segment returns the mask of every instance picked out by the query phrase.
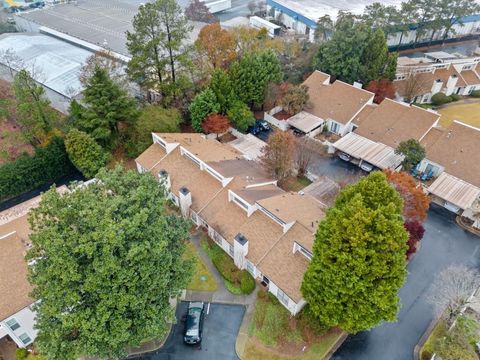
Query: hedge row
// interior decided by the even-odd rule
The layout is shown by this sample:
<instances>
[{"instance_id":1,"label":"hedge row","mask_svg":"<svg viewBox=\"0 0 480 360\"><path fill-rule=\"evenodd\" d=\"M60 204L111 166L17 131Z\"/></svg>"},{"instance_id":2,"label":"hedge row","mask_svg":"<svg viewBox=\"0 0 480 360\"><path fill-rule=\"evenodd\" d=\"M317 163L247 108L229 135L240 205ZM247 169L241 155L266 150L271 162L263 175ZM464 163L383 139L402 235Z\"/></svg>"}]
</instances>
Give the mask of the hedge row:
<instances>
[{"instance_id":1,"label":"hedge row","mask_svg":"<svg viewBox=\"0 0 480 360\"><path fill-rule=\"evenodd\" d=\"M74 172L74 168L69 159L65 149L63 139L57 137L53 139L49 145L44 148L37 148L34 155L30 156L25 154L15 160L4 165L0 166L0 201L12 197L34 189L40 186L51 183L63 176L68 175Z\"/></svg>"}]
</instances>

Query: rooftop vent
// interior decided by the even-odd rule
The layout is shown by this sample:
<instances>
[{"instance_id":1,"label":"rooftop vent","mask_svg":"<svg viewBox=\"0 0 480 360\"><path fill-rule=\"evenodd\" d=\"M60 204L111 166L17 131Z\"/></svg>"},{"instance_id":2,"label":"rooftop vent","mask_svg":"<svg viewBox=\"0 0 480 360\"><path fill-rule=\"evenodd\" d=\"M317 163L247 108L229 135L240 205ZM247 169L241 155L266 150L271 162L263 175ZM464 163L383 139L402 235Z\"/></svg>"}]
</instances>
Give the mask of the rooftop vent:
<instances>
[{"instance_id":1,"label":"rooftop vent","mask_svg":"<svg viewBox=\"0 0 480 360\"><path fill-rule=\"evenodd\" d=\"M179 192L186 196L187 195L191 192L187 189L189 188L183 187L181 187L179 191L181 191Z\"/></svg>"},{"instance_id":2,"label":"rooftop vent","mask_svg":"<svg viewBox=\"0 0 480 360\"><path fill-rule=\"evenodd\" d=\"M159 171L159 176L162 177L166 177L168 174L166 170L163 169Z\"/></svg>"}]
</instances>

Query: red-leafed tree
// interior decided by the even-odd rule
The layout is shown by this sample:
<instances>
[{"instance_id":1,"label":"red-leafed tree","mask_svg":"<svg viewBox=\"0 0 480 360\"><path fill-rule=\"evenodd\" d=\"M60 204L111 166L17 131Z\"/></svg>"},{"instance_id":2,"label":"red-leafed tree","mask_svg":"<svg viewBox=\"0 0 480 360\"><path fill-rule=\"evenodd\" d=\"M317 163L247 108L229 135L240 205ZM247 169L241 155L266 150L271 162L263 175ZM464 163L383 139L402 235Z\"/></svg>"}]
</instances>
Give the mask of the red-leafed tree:
<instances>
[{"instance_id":1,"label":"red-leafed tree","mask_svg":"<svg viewBox=\"0 0 480 360\"><path fill-rule=\"evenodd\" d=\"M375 103L380 104L385 98L394 99L396 91L392 81L385 79L379 80L372 80L368 85L366 89L371 92L375 93L374 100Z\"/></svg>"},{"instance_id":2,"label":"red-leafed tree","mask_svg":"<svg viewBox=\"0 0 480 360\"><path fill-rule=\"evenodd\" d=\"M208 134L212 133L217 134L223 133L227 131L231 125L229 120L226 116L219 114L214 113L209 115L203 122L202 125L204 132Z\"/></svg>"},{"instance_id":3,"label":"red-leafed tree","mask_svg":"<svg viewBox=\"0 0 480 360\"><path fill-rule=\"evenodd\" d=\"M405 217L406 221L416 221L423 222L427 216L429 205L429 200L427 195L423 192L422 188L418 186L414 178L405 172L397 172L386 169L385 173L389 182L393 185L403 198L404 202L403 216Z\"/></svg>"},{"instance_id":4,"label":"red-leafed tree","mask_svg":"<svg viewBox=\"0 0 480 360\"><path fill-rule=\"evenodd\" d=\"M416 252L418 243L423 237L425 230L422 224L418 221L412 220L414 221L406 221L404 224L405 229L409 232L409 238L407 242L408 247L406 255L407 259L409 259Z\"/></svg>"}]
</instances>

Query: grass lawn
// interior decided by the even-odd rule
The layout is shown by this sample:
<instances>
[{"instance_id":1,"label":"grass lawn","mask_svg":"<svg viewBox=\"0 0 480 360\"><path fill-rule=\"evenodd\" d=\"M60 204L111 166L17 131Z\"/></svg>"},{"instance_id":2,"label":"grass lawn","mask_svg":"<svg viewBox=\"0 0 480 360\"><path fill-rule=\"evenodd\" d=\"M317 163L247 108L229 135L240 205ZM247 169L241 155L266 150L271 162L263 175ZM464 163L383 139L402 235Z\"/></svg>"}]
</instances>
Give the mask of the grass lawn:
<instances>
[{"instance_id":1,"label":"grass lawn","mask_svg":"<svg viewBox=\"0 0 480 360\"><path fill-rule=\"evenodd\" d=\"M301 190L312 183L309 179L304 176L299 178L297 177L291 177L282 182L281 186L283 190L287 191L296 192L300 191Z\"/></svg>"},{"instance_id":2,"label":"grass lawn","mask_svg":"<svg viewBox=\"0 0 480 360\"><path fill-rule=\"evenodd\" d=\"M187 242L185 257L190 258L195 258L195 266L192 279L187 287L187 290L202 291L208 291L213 292L217 290L218 286L216 281L214 277L208 269L204 262L198 255L196 250L194 246L191 242Z\"/></svg>"},{"instance_id":3,"label":"grass lawn","mask_svg":"<svg viewBox=\"0 0 480 360\"><path fill-rule=\"evenodd\" d=\"M248 360L258 360L262 359L273 360L285 360L289 359L308 360L320 360L324 358L344 334L341 330L334 328L327 330L321 327L306 309L295 317L291 317L290 313L281 305L275 297L261 289L256 303L254 315L249 328L250 337L245 348L244 358Z\"/></svg>"},{"instance_id":4,"label":"grass lawn","mask_svg":"<svg viewBox=\"0 0 480 360\"><path fill-rule=\"evenodd\" d=\"M212 262L223 278L226 289L235 295L248 294L252 293L256 286L255 281L248 271L238 269L231 258L218 245L205 235L203 235L200 242L202 248L212 260Z\"/></svg>"},{"instance_id":5,"label":"grass lawn","mask_svg":"<svg viewBox=\"0 0 480 360\"><path fill-rule=\"evenodd\" d=\"M441 113L440 125L445 128L449 126L454 120L457 120L476 127L480 128L480 98L477 102L471 103L459 103L448 105L438 111Z\"/></svg>"},{"instance_id":6,"label":"grass lawn","mask_svg":"<svg viewBox=\"0 0 480 360\"><path fill-rule=\"evenodd\" d=\"M430 335L424 345L420 351L420 360L430 360L433 355L434 351L434 344L436 340L445 336L446 332L446 326L444 320L440 319L435 326L432 331Z\"/></svg>"}]
</instances>

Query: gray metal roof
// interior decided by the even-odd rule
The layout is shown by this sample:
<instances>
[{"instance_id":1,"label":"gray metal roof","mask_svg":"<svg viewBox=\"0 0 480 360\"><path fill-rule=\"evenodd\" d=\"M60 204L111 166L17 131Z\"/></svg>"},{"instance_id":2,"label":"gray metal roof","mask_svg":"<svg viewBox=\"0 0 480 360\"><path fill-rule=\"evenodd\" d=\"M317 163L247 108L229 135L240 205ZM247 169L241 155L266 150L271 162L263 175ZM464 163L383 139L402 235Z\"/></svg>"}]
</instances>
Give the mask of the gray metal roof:
<instances>
[{"instance_id":1,"label":"gray metal roof","mask_svg":"<svg viewBox=\"0 0 480 360\"><path fill-rule=\"evenodd\" d=\"M72 97L78 94L82 90L82 86L79 80L79 73L84 63L93 53L60 40L45 35L24 33L13 33L0 35L0 53L9 50L13 50L14 54L19 57L21 61L13 64L14 71L23 68L31 72L34 79L45 86L67 97ZM0 56L0 62L5 61Z\"/></svg>"},{"instance_id":2,"label":"gray metal roof","mask_svg":"<svg viewBox=\"0 0 480 360\"><path fill-rule=\"evenodd\" d=\"M352 132L346 135L334 143L333 146L337 149L350 155L355 158L363 160L381 169L394 169L400 165L403 160L403 156L395 154L394 150L392 147L379 143L373 141Z\"/></svg>"},{"instance_id":3,"label":"gray metal roof","mask_svg":"<svg viewBox=\"0 0 480 360\"><path fill-rule=\"evenodd\" d=\"M129 55L126 45L126 31L132 31L132 22L133 18L137 12L139 4L149 1L133 0L126 1L116 0L80 0L67 4L60 4L18 14L18 16L41 26L45 26L112 51L128 56ZM190 41L192 42L196 39L201 28L205 25L204 23L192 22L194 28L190 34Z\"/></svg>"}]
</instances>

